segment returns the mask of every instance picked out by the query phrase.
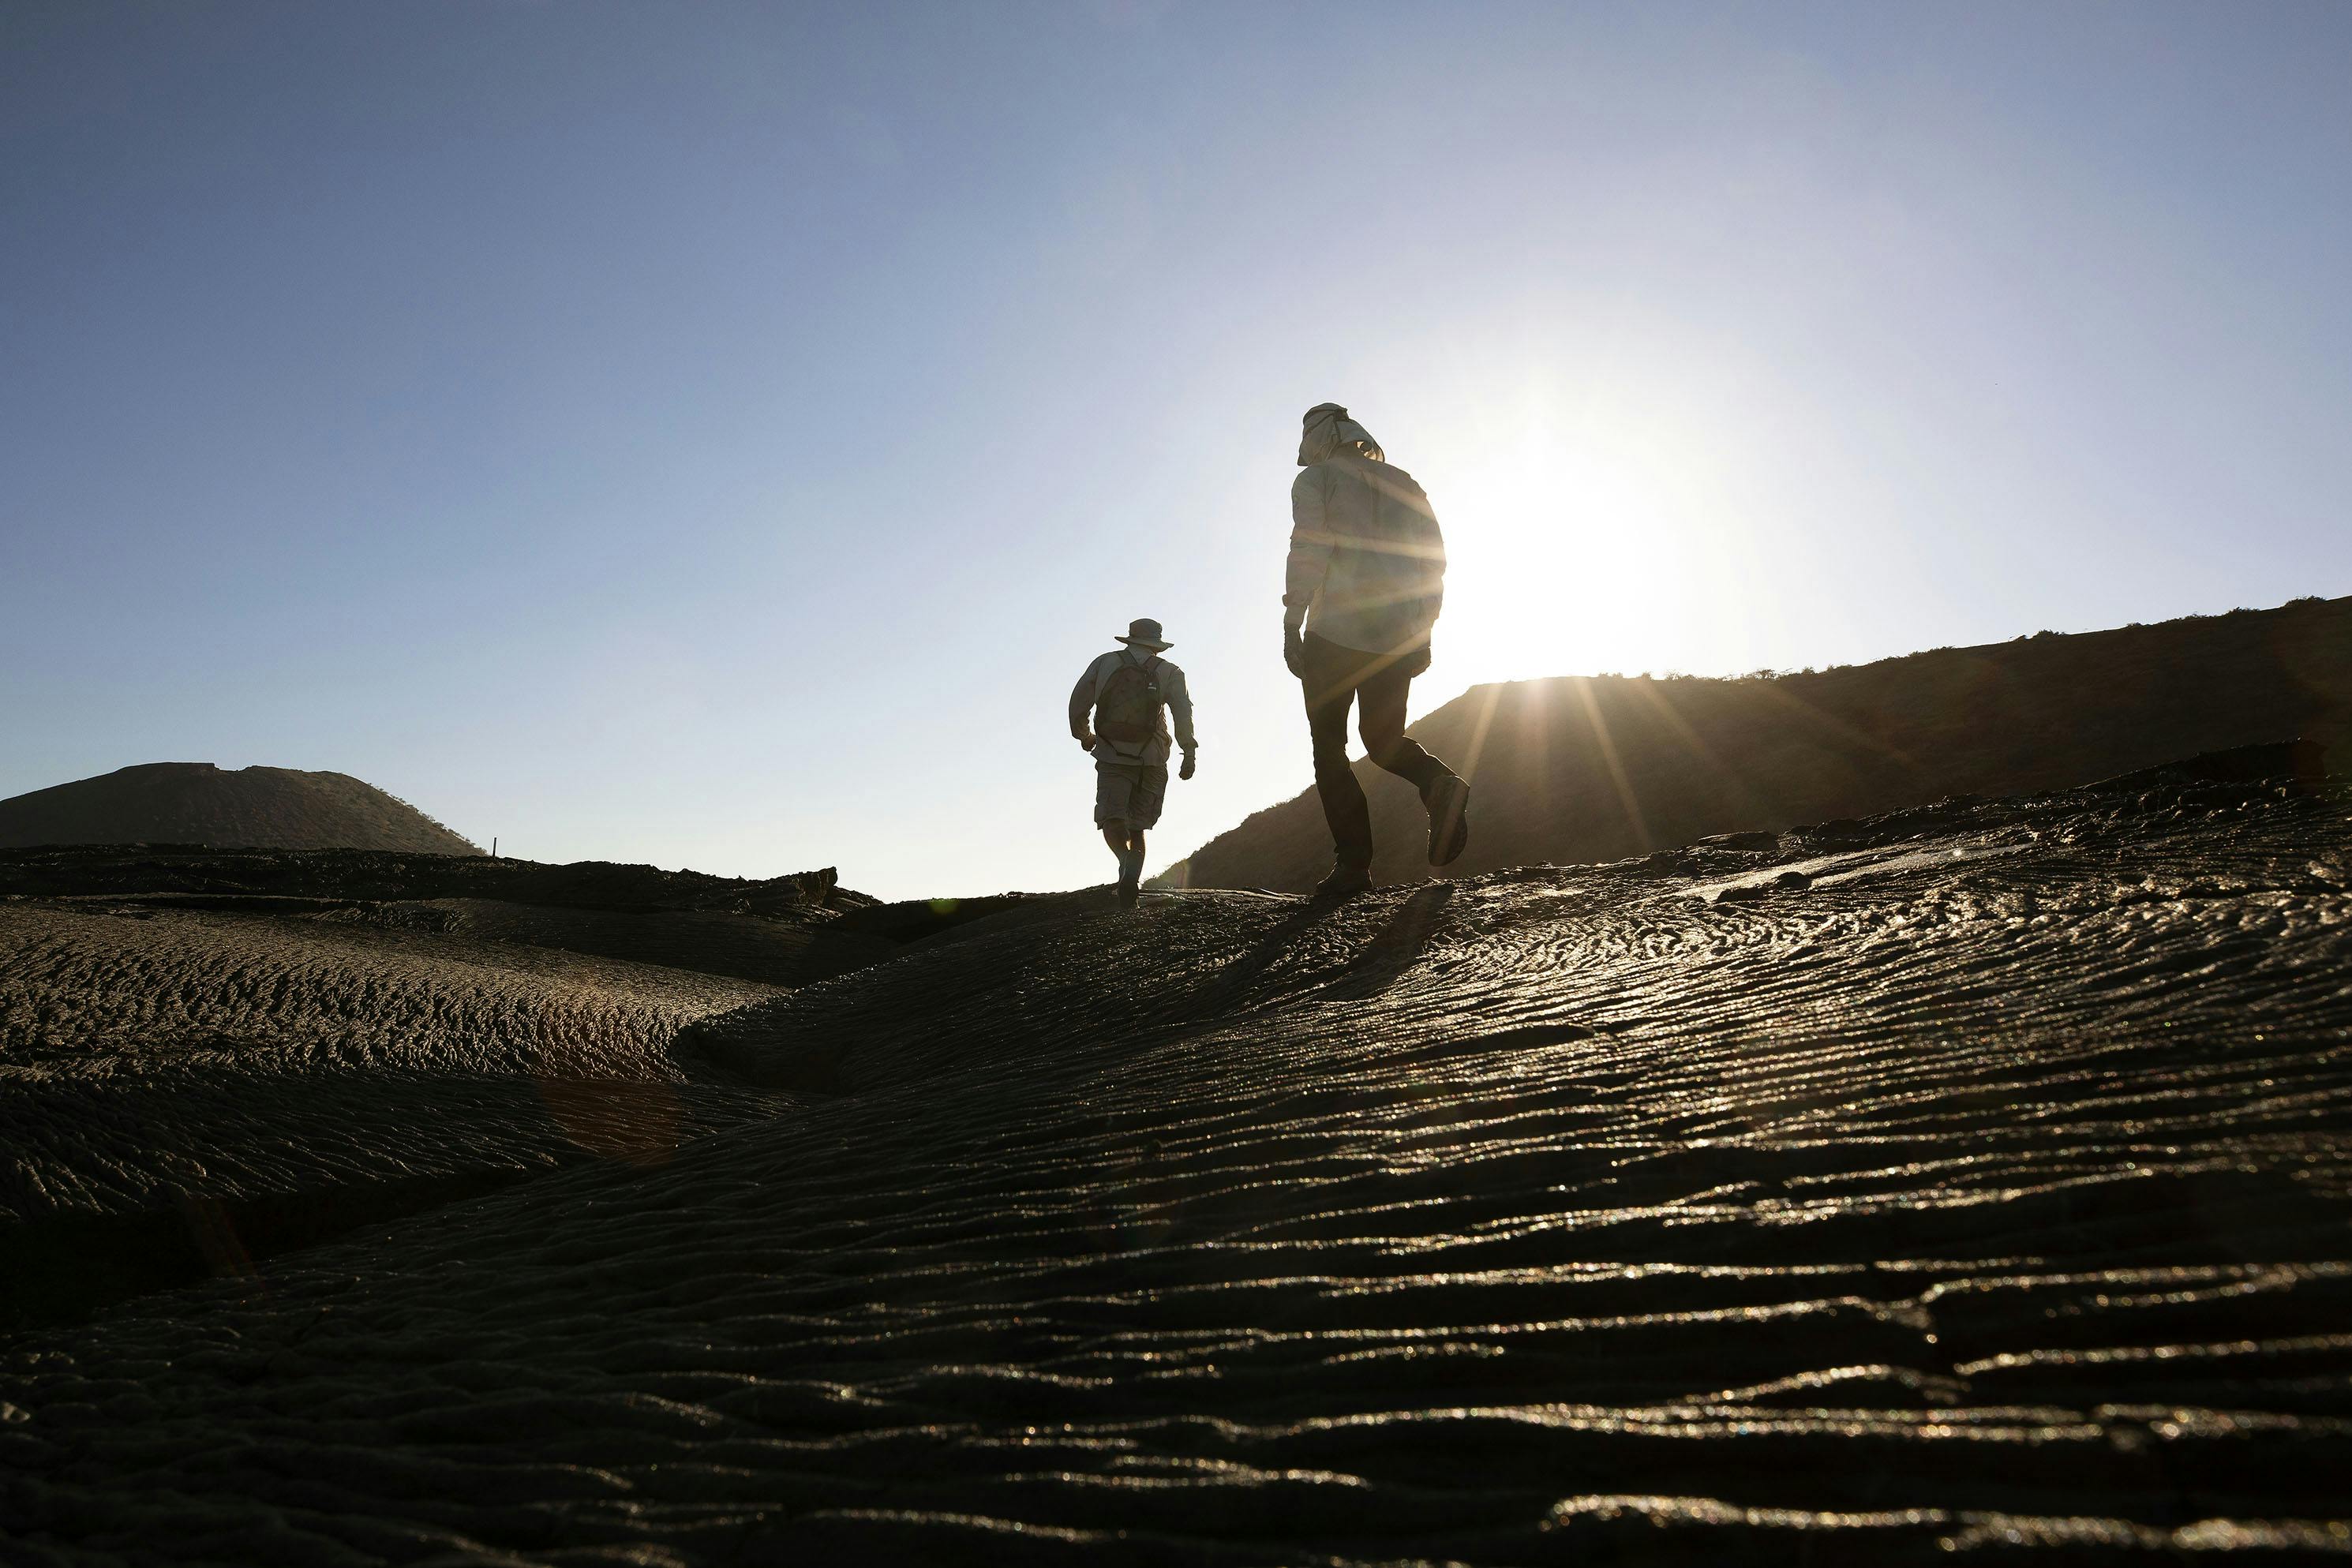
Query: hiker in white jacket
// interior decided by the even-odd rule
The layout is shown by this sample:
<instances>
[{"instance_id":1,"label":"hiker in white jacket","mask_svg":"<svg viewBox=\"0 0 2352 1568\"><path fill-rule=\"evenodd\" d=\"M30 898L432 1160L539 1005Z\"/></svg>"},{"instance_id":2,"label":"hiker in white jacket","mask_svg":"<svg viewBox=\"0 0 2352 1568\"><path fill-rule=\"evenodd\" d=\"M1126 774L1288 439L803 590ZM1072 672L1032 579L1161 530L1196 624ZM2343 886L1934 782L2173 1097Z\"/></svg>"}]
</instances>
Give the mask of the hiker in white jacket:
<instances>
[{"instance_id":1,"label":"hiker in white jacket","mask_svg":"<svg viewBox=\"0 0 2352 1568\"><path fill-rule=\"evenodd\" d=\"M1158 655L1170 646L1157 621L1139 618L1118 641L1126 646L1095 659L1071 692L1067 716L1072 735L1095 758L1097 777L1095 821L1119 862L1118 897L1123 908L1137 905L1145 855L1145 832L1159 820L1165 794L1171 741L1167 716L1173 716L1173 741L1184 752L1179 777L1187 780L1194 775L1196 748L1192 706L1182 670Z\"/></svg>"},{"instance_id":2,"label":"hiker in white jacket","mask_svg":"<svg viewBox=\"0 0 2352 1568\"><path fill-rule=\"evenodd\" d=\"M1285 661L1303 684L1318 790L1335 845L1335 869L1316 890L1320 896L1343 896L1370 888L1373 847L1368 802L1349 762L1347 727L1351 705L1371 761L1414 784L1429 814L1428 860L1433 866L1451 863L1466 847L1468 784L1404 733L1410 684L1429 666L1431 632L1442 607L1445 551L1427 495L1411 475L1388 463L1381 447L1341 405L1324 402L1306 413L1291 497L1293 521L1284 596Z\"/></svg>"}]
</instances>

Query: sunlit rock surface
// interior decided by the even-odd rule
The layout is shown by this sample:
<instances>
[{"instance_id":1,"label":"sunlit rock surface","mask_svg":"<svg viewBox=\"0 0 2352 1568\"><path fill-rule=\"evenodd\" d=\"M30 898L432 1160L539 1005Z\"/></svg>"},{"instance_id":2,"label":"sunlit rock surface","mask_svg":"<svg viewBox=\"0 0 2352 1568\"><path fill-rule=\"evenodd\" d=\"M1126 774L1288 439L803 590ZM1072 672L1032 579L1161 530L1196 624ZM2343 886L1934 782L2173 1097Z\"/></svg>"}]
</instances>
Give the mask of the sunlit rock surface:
<instances>
[{"instance_id":1,"label":"sunlit rock surface","mask_svg":"<svg viewBox=\"0 0 2352 1568\"><path fill-rule=\"evenodd\" d=\"M2274 1562L2352 1552L2352 794L2173 777L2032 801L1936 808L1818 832L1704 844L1607 867L1517 869L1319 908L1235 893L1154 896L1124 918L1090 896L1032 901L929 936L888 964L723 1009L644 987L566 1047L634 1075L730 1096L740 1118L698 1136L653 1139L194 1287L19 1331L0 1350L0 1536L26 1562L382 1563L1887 1563L2022 1552L2069 1562L2168 1562L2231 1551ZM578 978L459 979L390 933L353 934L350 964L386 997L415 964L450 1033L520 1071L543 1068L519 1020ZM422 1085L351 1145L426 1142L435 1063L358 1008L321 1041ZM210 928L153 922L82 960L185 969ZM11 1061L59 1054L38 1009L8 1037ZM167 1071L125 1049L128 1082Z\"/></svg>"}]
</instances>

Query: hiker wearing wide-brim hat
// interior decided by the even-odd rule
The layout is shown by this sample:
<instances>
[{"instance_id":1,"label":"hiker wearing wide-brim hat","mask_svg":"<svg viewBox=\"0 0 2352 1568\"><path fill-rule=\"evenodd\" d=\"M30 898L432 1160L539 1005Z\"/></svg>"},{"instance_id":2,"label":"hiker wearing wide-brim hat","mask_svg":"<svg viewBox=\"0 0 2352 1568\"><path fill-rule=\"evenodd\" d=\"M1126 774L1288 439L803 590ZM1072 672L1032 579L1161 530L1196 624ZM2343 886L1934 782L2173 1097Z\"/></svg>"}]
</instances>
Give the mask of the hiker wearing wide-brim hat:
<instances>
[{"instance_id":1,"label":"hiker wearing wide-brim hat","mask_svg":"<svg viewBox=\"0 0 2352 1568\"><path fill-rule=\"evenodd\" d=\"M1348 721L1351 706L1371 761L1414 784L1430 816L1428 859L1433 866L1451 863L1468 842L1467 783L1404 734L1410 684L1430 665L1432 632L1442 606L1445 549L1430 501L1413 476L1391 464L1372 435L1338 403L1321 403L1305 413L1291 497L1293 522L1284 601L1285 662L1304 686L1318 790L1335 844L1335 868L1316 891L1322 896L1346 895L1370 887L1373 848L1368 803L1348 758Z\"/></svg>"},{"instance_id":2,"label":"hiker wearing wide-brim hat","mask_svg":"<svg viewBox=\"0 0 2352 1568\"><path fill-rule=\"evenodd\" d=\"M1096 657L1072 691L1067 707L1071 734L1095 758L1097 772L1095 822L1119 862L1118 894L1121 905L1131 909L1139 902L1147 830L1156 825L1164 800L1171 741L1184 751L1179 777L1189 780L1194 774L1197 743L1192 727L1192 707L1182 671L1158 655L1171 645L1156 619L1136 619L1117 641L1126 647Z\"/></svg>"}]
</instances>

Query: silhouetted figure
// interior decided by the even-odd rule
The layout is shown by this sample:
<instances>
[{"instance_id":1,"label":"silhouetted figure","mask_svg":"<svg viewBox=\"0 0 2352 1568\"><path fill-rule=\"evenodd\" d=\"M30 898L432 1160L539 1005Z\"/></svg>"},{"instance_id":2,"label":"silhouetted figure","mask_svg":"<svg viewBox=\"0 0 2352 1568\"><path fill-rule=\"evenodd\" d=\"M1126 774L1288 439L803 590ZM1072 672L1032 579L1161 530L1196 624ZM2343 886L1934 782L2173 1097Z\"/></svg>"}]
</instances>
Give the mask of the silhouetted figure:
<instances>
[{"instance_id":1,"label":"silhouetted figure","mask_svg":"<svg viewBox=\"0 0 2352 1568\"><path fill-rule=\"evenodd\" d=\"M1189 780L1194 774L1196 747L1192 706L1182 670L1157 655L1170 646L1157 621L1138 618L1118 641L1127 646L1095 659L1072 691L1067 710L1072 736L1095 757L1097 777L1095 821L1119 862L1118 896L1123 908L1136 906L1145 856L1145 831L1157 824L1167 787L1171 738L1166 715L1173 715L1174 737L1184 754L1179 776Z\"/></svg>"},{"instance_id":2,"label":"silhouetted figure","mask_svg":"<svg viewBox=\"0 0 2352 1568\"><path fill-rule=\"evenodd\" d=\"M1306 413L1292 496L1293 523L1285 592L1285 661L1303 683L1318 789L1335 844L1336 866L1317 890L1318 896L1342 896L1369 888L1373 848L1368 803L1348 761L1347 722L1351 703L1371 761L1416 785L1430 816L1429 862L1444 865L1458 858L1468 840L1467 783L1403 733L1411 680L1429 666L1431 632L1442 607L1445 550L1428 497L1410 475L1388 463L1377 442L1338 404L1324 402Z\"/></svg>"}]
</instances>

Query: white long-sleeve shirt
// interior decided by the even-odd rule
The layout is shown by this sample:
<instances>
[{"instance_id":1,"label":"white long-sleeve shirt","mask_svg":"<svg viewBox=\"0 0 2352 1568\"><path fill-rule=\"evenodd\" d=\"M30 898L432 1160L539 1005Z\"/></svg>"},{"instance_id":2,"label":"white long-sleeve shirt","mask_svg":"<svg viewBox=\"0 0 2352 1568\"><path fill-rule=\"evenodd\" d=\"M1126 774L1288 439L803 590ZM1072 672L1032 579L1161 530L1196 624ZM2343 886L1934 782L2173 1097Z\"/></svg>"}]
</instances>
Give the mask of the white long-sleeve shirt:
<instances>
[{"instance_id":1,"label":"white long-sleeve shirt","mask_svg":"<svg viewBox=\"0 0 2352 1568\"><path fill-rule=\"evenodd\" d=\"M1426 642L1442 606L1445 555L1443 538L1426 495L1408 472L1350 451L1301 469L1292 489L1293 528L1286 571L1286 621L1343 648L1379 653L1401 653Z\"/></svg>"},{"instance_id":2,"label":"white long-sleeve shirt","mask_svg":"<svg viewBox=\"0 0 2352 1568\"><path fill-rule=\"evenodd\" d=\"M1068 708L1070 729L1074 737L1091 732L1091 716L1106 682L1122 661L1140 665L1146 656L1127 648L1104 653L1090 664L1071 693ZM1156 677L1174 728L1174 739L1188 753L1196 747L1192 705L1182 670L1163 657L1158 658ZM1171 740L1163 722L1161 733L1143 743L1120 744L1098 737L1093 753L1098 762L1165 766L1171 753Z\"/></svg>"}]
</instances>

